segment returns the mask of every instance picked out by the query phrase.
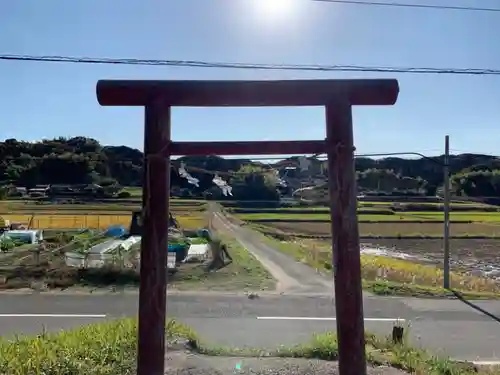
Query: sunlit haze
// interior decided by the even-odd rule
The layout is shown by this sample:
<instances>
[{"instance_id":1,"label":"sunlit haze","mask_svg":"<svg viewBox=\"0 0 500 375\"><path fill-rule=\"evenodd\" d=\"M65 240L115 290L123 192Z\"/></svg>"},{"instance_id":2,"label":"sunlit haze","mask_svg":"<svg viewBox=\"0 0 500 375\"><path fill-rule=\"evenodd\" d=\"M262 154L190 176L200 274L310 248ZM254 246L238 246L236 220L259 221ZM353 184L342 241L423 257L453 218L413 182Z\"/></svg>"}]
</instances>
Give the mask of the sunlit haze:
<instances>
[{"instance_id":1,"label":"sunlit haze","mask_svg":"<svg viewBox=\"0 0 500 375\"><path fill-rule=\"evenodd\" d=\"M293 13L297 5L297 1L291 0L258 0L253 2L255 7L264 17L275 18L279 18L286 17Z\"/></svg>"},{"instance_id":2,"label":"sunlit haze","mask_svg":"<svg viewBox=\"0 0 500 375\"><path fill-rule=\"evenodd\" d=\"M268 24L272 24L278 27L283 23L287 23L295 19L299 14L299 8L303 0L255 0L249 1L255 15L261 23Z\"/></svg>"}]
</instances>

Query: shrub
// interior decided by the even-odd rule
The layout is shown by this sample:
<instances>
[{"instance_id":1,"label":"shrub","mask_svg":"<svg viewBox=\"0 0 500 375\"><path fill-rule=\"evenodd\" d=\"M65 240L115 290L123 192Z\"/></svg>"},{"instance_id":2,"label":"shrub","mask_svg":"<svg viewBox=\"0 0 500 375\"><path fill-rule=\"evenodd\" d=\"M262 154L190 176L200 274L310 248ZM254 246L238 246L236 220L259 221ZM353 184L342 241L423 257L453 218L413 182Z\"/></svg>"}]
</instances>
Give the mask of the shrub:
<instances>
[{"instance_id":1,"label":"shrub","mask_svg":"<svg viewBox=\"0 0 500 375\"><path fill-rule=\"evenodd\" d=\"M0 238L0 251L4 251L4 252L8 251L12 249L17 246L16 245L15 242L11 239L7 237L2 237L4 238Z\"/></svg>"}]
</instances>

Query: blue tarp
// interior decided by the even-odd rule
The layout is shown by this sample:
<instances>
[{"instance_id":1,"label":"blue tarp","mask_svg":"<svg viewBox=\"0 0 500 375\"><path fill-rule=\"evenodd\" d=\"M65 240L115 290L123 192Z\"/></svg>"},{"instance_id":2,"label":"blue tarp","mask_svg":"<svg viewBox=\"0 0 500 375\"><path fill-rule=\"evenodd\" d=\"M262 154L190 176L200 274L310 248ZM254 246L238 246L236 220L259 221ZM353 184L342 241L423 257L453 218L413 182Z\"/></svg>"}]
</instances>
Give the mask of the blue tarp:
<instances>
[{"instance_id":1,"label":"blue tarp","mask_svg":"<svg viewBox=\"0 0 500 375\"><path fill-rule=\"evenodd\" d=\"M126 234L127 234L127 230L124 226L120 225L115 225L117 226L111 226L105 231L104 236L109 237L120 237Z\"/></svg>"}]
</instances>

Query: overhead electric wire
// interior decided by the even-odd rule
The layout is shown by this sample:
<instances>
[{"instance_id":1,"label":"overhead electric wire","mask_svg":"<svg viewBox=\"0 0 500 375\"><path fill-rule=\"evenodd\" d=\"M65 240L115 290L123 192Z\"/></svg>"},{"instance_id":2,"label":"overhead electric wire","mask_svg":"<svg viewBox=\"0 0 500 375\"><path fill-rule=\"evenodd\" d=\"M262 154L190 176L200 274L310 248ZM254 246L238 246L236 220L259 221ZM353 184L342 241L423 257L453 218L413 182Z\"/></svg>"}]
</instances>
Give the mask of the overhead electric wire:
<instances>
[{"instance_id":1,"label":"overhead electric wire","mask_svg":"<svg viewBox=\"0 0 500 375\"><path fill-rule=\"evenodd\" d=\"M427 156L421 153L417 152L393 152L391 153L374 153L358 154L354 154L354 158L383 157L401 156L408 155L419 156L419 157L433 161L441 157L440 155L434 156ZM299 156L294 156L286 157L280 156L282 157L247 157L249 158L242 157L228 158L225 160L241 160L262 161L273 160L292 161L288 159ZM326 161L327 155L324 153L307 156L305 157L309 158L313 158L324 159L322 161Z\"/></svg>"},{"instance_id":2,"label":"overhead electric wire","mask_svg":"<svg viewBox=\"0 0 500 375\"><path fill-rule=\"evenodd\" d=\"M388 7L413 8L439 10L464 11L487 12L500 12L500 8L480 7L449 5L427 4L406 3L396 2L365 1L361 0L310 0L315 2L332 3L348 5L371 6Z\"/></svg>"},{"instance_id":3,"label":"overhead electric wire","mask_svg":"<svg viewBox=\"0 0 500 375\"><path fill-rule=\"evenodd\" d=\"M390 73L427 74L477 75L500 75L500 69L478 68L442 68L420 67L401 67L379 66L345 65L316 65L294 64L269 64L253 63L231 62L215 62L196 60L172 60L150 59L122 58L74 57L76 56L45 56L23 55L14 55L4 54L0 56L0 60L9 61L55 62L62 63L91 64L131 65L152 66L166 66L200 68L210 68L264 70L316 71L317 72L367 72Z\"/></svg>"},{"instance_id":4,"label":"overhead electric wire","mask_svg":"<svg viewBox=\"0 0 500 375\"><path fill-rule=\"evenodd\" d=\"M229 171L211 170L203 168L189 166L184 164L183 166L186 171L201 173L217 176L233 177L247 175L248 172ZM355 158L364 157L387 156L392 156L413 155L421 157L444 167L444 164L438 160L435 159L438 157L429 157L421 153L415 152L394 152L392 153L380 153L358 154L354 155ZM268 163L265 163L266 170L250 172L256 175L262 174L263 175L271 173L273 171L278 171L281 169L275 167ZM312 189L314 190L323 188L328 185L328 180L326 176L322 176L326 178L323 182L308 186L307 189ZM313 158L324 158L326 155L319 153L308 157L308 159ZM275 158L250 158L251 161L258 160L266 160L277 159ZM177 166L171 165L170 168L174 170L178 170ZM18 159L13 157L7 157L6 160L13 159ZM33 159L43 159L43 157L34 157ZM295 191L292 195L298 191L306 188L302 188ZM282 177L276 176L278 180ZM287 160L282 158L278 160ZM317 160L321 162L325 160ZM313 183L312 179L309 183Z\"/></svg>"},{"instance_id":5,"label":"overhead electric wire","mask_svg":"<svg viewBox=\"0 0 500 375\"><path fill-rule=\"evenodd\" d=\"M354 158L369 157L375 157L384 156L388 157L395 156L411 155L418 156L429 161L444 167L444 163L438 160L439 156L430 157L418 152L394 152L392 153L379 153L357 154L354 155ZM212 170L208 170L203 168L195 167L191 167L185 164L185 169L188 170L201 173L214 174L218 174L228 176L243 175L248 173L246 172L231 172ZM250 161L261 160L282 160L286 161L286 159L281 158L279 159L270 157L272 158L251 158ZM269 164L270 169L258 172L252 172L255 174L268 174L271 170L276 169ZM317 154L309 158L327 157L321 154ZM325 160L317 160L323 162ZM237 159L229 159L232 160L239 160Z\"/></svg>"},{"instance_id":6,"label":"overhead electric wire","mask_svg":"<svg viewBox=\"0 0 500 375\"><path fill-rule=\"evenodd\" d=\"M224 160L235 161L239 160L262 161L272 161L272 160L288 162L293 162L290 158L297 158L301 156L304 156L309 159L314 158L318 159L318 161L326 161L327 156L326 153L321 153L308 156L302 155L297 156L293 155L288 157L284 156L274 157L243 157L227 158ZM440 156L427 156L421 153L415 152L393 152L391 153L374 153L358 154L354 154L354 158L385 157L411 155L420 157L431 161L435 161L439 163L436 159L440 158ZM6 156L1 159L3 160L18 160L23 157ZM42 160L47 158L42 156L34 156L29 158L29 160ZM100 158L96 159L91 159L97 161L106 161L106 158ZM134 161L131 159L129 160L119 159L119 161ZM182 156L176 159L172 159L172 161L178 161ZM187 167L190 168L199 168L197 167ZM268 163L261 163L264 164L270 164ZM233 173L239 173L238 171Z\"/></svg>"},{"instance_id":7,"label":"overhead electric wire","mask_svg":"<svg viewBox=\"0 0 500 375\"><path fill-rule=\"evenodd\" d=\"M395 152L393 153L379 153L359 154L355 154L354 158L368 157L372 157L387 156L385 157L397 156L410 155L419 156L424 159L428 160L441 166L444 166L444 163L438 160L439 156L430 157L418 152ZM230 172L213 170L209 170L202 168L196 167L192 167L185 165L185 169L196 172L212 174L217 174L229 176L240 175L248 174L248 172ZM272 169L277 169L268 163L263 163L265 166L270 168L263 171L257 172L251 172L257 174L268 174ZM267 158L251 158L248 160L254 161L265 160L278 160L289 161L282 158L272 158L274 157ZM307 158L325 158L327 155L317 154ZM319 160L317 161L325 162L325 160ZM227 159L230 160L239 160L237 159Z\"/></svg>"}]
</instances>

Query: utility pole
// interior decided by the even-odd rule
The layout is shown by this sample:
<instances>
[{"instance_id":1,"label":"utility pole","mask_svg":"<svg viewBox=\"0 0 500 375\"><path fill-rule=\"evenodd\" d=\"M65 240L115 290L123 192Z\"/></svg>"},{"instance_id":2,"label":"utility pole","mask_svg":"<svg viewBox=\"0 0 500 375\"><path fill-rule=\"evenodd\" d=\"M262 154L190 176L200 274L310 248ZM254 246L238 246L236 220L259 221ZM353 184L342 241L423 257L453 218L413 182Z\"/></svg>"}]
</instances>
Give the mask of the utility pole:
<instances>
[{"instance_id":1,"label":"utility pole","mask_svg":"<svg viewBox=\"0 0 500 375\"><path fill-rule=\"evenodd\" d=\"M450 211L450 188L449 173L450 175L449 166L449 136L445 135L445 140L444 171L444 238L443 242L444 252L444 262L443 266L444 278L444 288L449 290L450 286L450 245L449 241L450 231L450 221L449 217Z\"/></svg>"}]
</instances>

